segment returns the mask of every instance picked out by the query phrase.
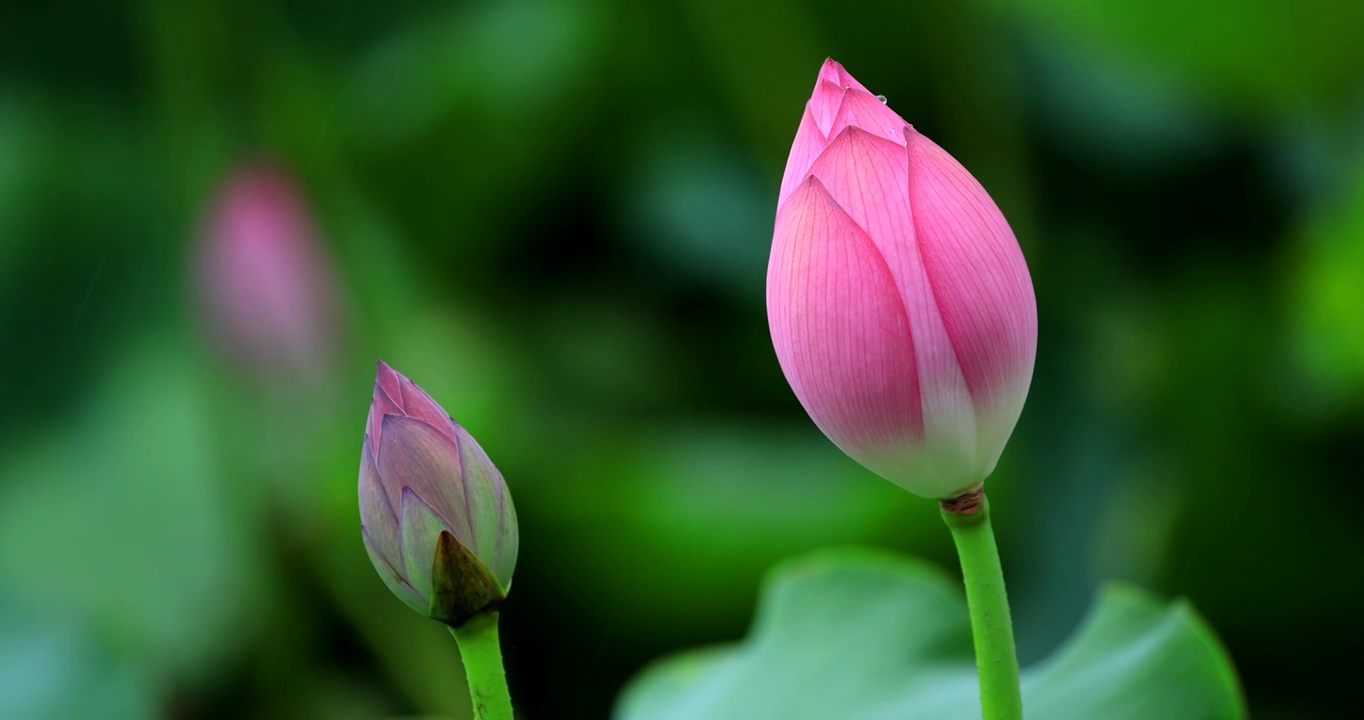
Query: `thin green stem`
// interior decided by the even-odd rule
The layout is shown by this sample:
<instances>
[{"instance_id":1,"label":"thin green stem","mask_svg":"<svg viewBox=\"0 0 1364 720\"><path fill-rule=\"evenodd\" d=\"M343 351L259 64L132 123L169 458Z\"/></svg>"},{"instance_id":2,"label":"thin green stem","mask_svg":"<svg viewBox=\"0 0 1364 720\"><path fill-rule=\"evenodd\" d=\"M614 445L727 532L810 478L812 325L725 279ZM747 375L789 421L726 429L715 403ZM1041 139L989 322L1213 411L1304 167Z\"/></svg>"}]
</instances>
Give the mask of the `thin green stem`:
<instances>
[{"instance_id":1,"label":"thin green stem","mask_svg":"<svg viewBox=\"0 0 1364 720\"><path fill-rule=\"evenodd\" d=\"M1010 614L999 556L988 513L988 504L981 492L978 505L973 502L944 501L942 515L951 532L960 557L969 610L979 682L983 720L1020 720L1023 716L1018 666Z\"/></svg>"},{"instance_id":2,"label":"thin green stem","mask_svg":"<svg viewBox=\"0 0 1364 720\"><path fill-rule=\"evenodd\" d=\"M489 612L472 617L459 627L452 627L451 632L459 646L469 687L475 720L513 720L513 714L503 666L497 627L498 612Z\"/></svg>"}]
</instances>

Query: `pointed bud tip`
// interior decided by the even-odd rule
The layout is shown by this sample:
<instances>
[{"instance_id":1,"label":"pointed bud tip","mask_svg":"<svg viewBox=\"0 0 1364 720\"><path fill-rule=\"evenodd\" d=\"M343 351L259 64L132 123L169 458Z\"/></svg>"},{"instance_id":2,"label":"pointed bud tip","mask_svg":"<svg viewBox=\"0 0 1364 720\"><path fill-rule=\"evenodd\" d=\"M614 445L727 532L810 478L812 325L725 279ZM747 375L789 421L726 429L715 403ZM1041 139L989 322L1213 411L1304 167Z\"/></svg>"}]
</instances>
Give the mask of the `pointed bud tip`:
<instances>
[{"instance_id":1,"label":"pointed bud tip","mask_svg":"<svg viewBox=\"0 0 1364 720\"><path fill-rule=\"evenodd\" d=\"M840 62L828 56L822 65L819 74L819 81L832 83L842 90L855 89L865 90L865 87L852 76Z\"/></svg>"},{"instance_id":2,"label":"pointed bud tip","mask_svg":"<svg viewBox=\"0 0 1364 720\"><path fill-rule=\"evenodd\" d=\"M380 382L387 390L393 381L403 377L403 376L391 367L391 366L381 359L376 359L376 381Z\"/></svg>"},{"instance_id":3,"label":"pointed bud tip","mask_svg":"<svg viewBox=\"0 0 1364 720\"><path fill-rule=\"evenodd\" d=\"M376 373L373 396L376 403L381 403L383 411L403 410L403 394L400 387L406 378L381 359L376 359Z\"/></svg>"}]
</instances>

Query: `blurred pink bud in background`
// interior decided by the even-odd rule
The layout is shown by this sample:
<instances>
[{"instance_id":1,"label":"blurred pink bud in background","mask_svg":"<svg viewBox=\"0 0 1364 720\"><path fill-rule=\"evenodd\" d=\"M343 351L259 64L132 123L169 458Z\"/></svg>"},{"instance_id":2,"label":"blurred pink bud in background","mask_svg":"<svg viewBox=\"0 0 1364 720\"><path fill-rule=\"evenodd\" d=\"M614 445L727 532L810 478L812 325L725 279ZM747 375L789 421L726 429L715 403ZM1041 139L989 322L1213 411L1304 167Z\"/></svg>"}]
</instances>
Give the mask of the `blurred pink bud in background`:
<instances>
[{"instance_id":1,"label":"blurred pink bud in background","mask_svg":"<svg viewBox=\"0 0 1364 720\"><path fill-rule=\"evenodd\" d=\"M1037 335L1036 305L1027 265L1007 220L982 186L952 156L917 131L831 59L825 62L799 125L782 182L767 280L768 317L774 346L787 381L817 426L848 455L882 476L919 495L939 499L961 494L990 475L1021 413L1033 372Z\"/></svg>"},{"instance_id":2,"label":"blurred pink bud in background","mask_svg":"<svg viewBox=\"0 0 1364 720\"><path fill-rule=\"evenodd\" d=\"M320 245L310 212L294 182L281 168L253 163L230 174L215 191L204 224L196 258L198 285L197 289L213 343L230 358L256 371L308 372L325 363L334 339L337 296L330 259Z\"/></svg>"}]
</instances>

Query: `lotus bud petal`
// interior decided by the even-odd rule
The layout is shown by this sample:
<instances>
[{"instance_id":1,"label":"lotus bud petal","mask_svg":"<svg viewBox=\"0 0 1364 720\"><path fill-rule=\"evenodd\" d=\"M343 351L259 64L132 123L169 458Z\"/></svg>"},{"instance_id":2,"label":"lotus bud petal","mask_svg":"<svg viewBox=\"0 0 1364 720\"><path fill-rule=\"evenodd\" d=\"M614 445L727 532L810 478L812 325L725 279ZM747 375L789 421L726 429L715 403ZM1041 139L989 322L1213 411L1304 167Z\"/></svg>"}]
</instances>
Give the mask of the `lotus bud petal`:
<instances>
[{"instance_id":1,"label":"lotus bud petal","mask_svg":"<svg viewBox=\"0 0 1364 720\"><path fill-rule=\"evenodd\" d=\"M950 498L972 489L992 472L1021 412L1031 380L1037 341L1036 305L1027 265L1010 226L982 185L948 153L916 130L830 59L824 65L800 121L780 188L767 281L767 309L773 343L781 368L798 399L819 428L849 456L880 475L925 498Z\"/></svg>"},{"instance_id":2,"label":"lotus bud petal","mask_svg":"<svg viewBox=\"0 0 1364 720\"><path fill-rule=\"evenodd\" d=\"M419 613L454 626L501 603L510 587L518 549L518 531L514 507L502 476L474 439L422 390L380 360L363 444L358 490L363 542L375 567L392 592Z\"/></svg>"}]
</instances>

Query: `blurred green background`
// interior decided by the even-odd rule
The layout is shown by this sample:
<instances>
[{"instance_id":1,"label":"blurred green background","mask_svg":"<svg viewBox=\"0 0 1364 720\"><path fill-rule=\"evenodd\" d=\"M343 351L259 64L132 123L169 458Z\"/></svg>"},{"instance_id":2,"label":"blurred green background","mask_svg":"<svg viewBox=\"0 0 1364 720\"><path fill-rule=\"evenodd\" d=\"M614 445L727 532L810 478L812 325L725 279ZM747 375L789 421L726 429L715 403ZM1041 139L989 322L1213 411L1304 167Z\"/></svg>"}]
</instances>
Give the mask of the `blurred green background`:
<instances>
[{"instance_id":1,"label":"blurred green background","mask_svg":"<svg viewBox=\"0 0 1364 720\"><path fill-rule=\"evenodd\" d=\"M786 387L768 342L762 291L776 192L790 142L821 61L830 54L974 172L1012 221L1033 273L1042 325L1036 374L1022 422L989 485L1025 663L1044 655L1074 627L1104 580L1125 579L1194 601L1230 647L1256 718L1339 718L1357 706L1356 666L1345 661L1364 641L1364 526L1346 515L1364 500L1358 457L1364 426L1364 7L1354 0L869 2L620 0L62 2L0 4L0 654L0 718L369 718L411 715L469 716L454 642L388 594L361 550L354 487L375 357L382 357L431 392L477 438L509 479L521 518L521 557L502 627L513 695L525 718L605 717L620 686L651 657L743 634L762 572L779 558L823 544L871 543L955 564L935 508L862 470L818 434ZM246 360L215 332L199 259L223 183L254 162L288 172L316 228L316 271L331 283L326 341L303 367Z\"/></svg>"}]
</instances>

